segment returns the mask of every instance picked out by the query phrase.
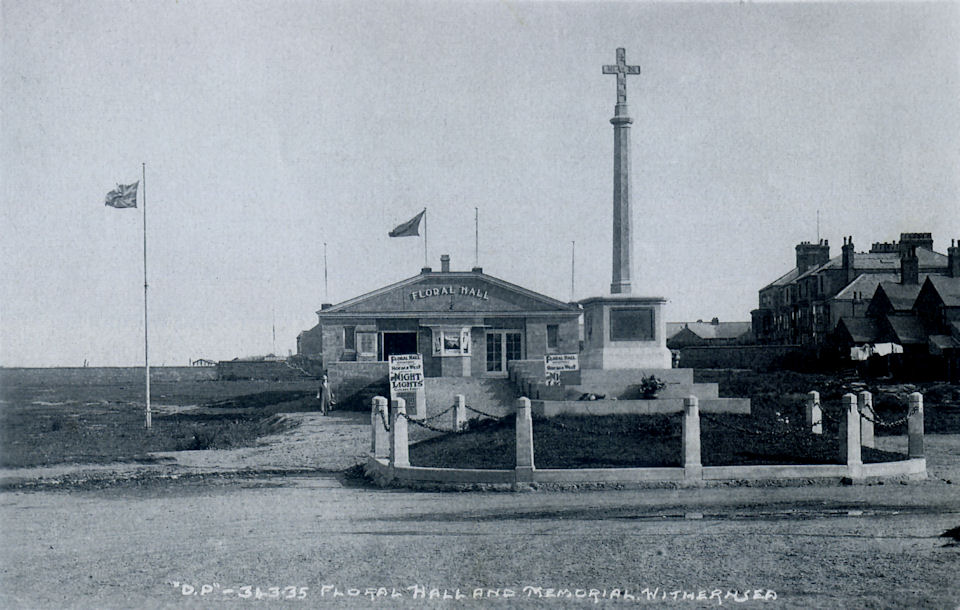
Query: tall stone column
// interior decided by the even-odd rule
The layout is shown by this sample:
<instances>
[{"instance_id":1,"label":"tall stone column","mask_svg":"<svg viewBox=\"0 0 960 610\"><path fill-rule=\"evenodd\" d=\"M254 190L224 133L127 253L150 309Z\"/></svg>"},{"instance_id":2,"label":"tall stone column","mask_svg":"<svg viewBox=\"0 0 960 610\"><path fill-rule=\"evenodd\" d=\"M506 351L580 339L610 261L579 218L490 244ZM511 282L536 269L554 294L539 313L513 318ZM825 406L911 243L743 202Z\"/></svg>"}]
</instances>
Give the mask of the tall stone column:
<instances>
[{"instance_id":1,"label":"tall stone column","mask_svg":"<svg viewBox=\"0 0 960 610\"><path fill-rule=\"evenodd\" d=\"M614 128L613 250L612 267L612 281L610 290L612 294L631 294L631 205L630 191L631 187L630 168L630 126L633 120L628 115L627 105L617 103L615 110L615 115L610 121Z\"/></svg>"},{"instance_id":2,"label":"tall stone column","mask_svg":"<svg viewBox=\"0 0 960 610\"><path fill-rule=\"evenodd\" d=\"M613 252L611 294L631 294L631 205L630 190L631 186L630 173L630 126L632 119L628 116L626 75L640 75L640 66L631 66L626 64L625 49L619 47L616 51L617 64L603 66L603 74L615 74L617 78L617 103L615 107L615 115L610 121L614 128L614 183L613 206Z\"/></svg>"}]
</instances>

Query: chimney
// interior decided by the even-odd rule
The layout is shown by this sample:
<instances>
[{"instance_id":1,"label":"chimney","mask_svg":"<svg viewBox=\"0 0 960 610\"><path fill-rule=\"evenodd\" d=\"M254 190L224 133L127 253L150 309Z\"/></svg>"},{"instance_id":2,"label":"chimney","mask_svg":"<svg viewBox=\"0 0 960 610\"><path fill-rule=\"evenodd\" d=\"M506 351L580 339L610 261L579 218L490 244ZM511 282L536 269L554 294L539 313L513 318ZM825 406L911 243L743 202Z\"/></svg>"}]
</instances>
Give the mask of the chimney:
<instances>
[{"instance_id":1,"label":"chimney","mask_svg":"<svg viewBox=\"0 0 960 610\"><path fill-rule=\"evenodd\" d=\"M829 244L827 240L820 240L816 245L806 241L802 242L796 246L796 266L801 274L811 268L819 266L829 261Z\"/></svg>"},{"instance_id":2,"label":"chimney","mask_svg":"<svg viewBox=\"0 0 960 610\"><path fill-rule=\"evenodd\" d=\"M955 278L960 278L960 242L951 241L951 245L948 249L948 263L947 276Z\"/></svg>"},{"instance_id":3,"label":"chimney","mask_svg":"<svg viewBox=\"0 0 960 610\"><path fill-rule=\"evenodd\" d=\"M933 241L931 233L900 233L900 249L901 253L906 253L912 248L921 247L929 250L933 250Z\"/></svg>"},{"instance_id":4,"label":"chimney","mask_svg":"<svg viewBox=\"0 0 960 610\"><path fill-rule=\"evenodd\" d=\"M911 246L909 250L905 250L901 255L901 284L905 285L909 284L914 285L918 284L919 276L919 268L918 259L916 253L916 246Z\"/></svg>"},{"instance_id":5,"label":"chimney","mask_svg":"<svg viewBox=\"0 0 960 610\"><path fill-rule=\"evenodd\" d=\"M842 247L842 266L845 278L845 285L849 285L856 277L854 246L852 236L844 237L844 243Z\"/></svg>"},{"instance_id":6,"label":"chimney","mask_svg":"<svg viewBox=\"0 0 960 610\"><path fill-rule=\"evenodd\" d=\"M447 253L440 256L441 264L441 272L450 272L450 257Z\"/></svg>"},{"instance_id":7,"label":"chimney","mask_svg":"<svg viewBox=\"0 0 960 610\"><path fill-rule=\"evenodd\" d=\"M719 326L719 321L718 317L713 317L711 320L711 325L717 326L718 324Z\"/></svg>"}]
</instances>

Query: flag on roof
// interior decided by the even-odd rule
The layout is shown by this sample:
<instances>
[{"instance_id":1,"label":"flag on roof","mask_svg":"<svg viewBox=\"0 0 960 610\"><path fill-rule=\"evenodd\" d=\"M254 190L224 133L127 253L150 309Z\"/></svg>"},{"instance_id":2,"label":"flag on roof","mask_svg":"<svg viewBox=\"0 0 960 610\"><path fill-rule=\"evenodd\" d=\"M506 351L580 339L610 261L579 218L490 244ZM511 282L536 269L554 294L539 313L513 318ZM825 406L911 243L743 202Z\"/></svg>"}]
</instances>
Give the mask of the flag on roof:
<instances>
[{"instance_id":1,"label":"flag on roof","mask_svg":"<svg viewBox=\"0 0 960 610\"><path fill-rule=\"evenodd\" d=\"M426 210L425 209L408 221L399 225L391 231L390 230L389 237L419 236L419 225L421 220L424 215Z\"/></svg>"},{"instance_id":2,"label":"flag on roof","mask_svg":"<svg viewBox=\"0 0 960 610\"><path fill-rule=\"evenodd\" d=\"M109 192L106 196L105 205L116 208L137 208L137 192L139 181L129 185L118 185L117 188Z\"/></svg>"}]
</instances>

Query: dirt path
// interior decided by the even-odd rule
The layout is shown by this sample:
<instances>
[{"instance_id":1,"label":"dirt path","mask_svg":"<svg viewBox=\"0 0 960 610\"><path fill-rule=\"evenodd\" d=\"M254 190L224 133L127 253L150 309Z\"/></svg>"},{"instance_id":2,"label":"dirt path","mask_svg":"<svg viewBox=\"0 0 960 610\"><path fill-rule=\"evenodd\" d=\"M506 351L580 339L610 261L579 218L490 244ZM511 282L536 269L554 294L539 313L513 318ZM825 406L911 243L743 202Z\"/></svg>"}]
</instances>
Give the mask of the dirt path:
<instances>
[{"instance_id":1,"label":"dirt path","mask_svg":"<svg viewBox=\"0 0 960 610\"><path fill-rule=\"evenodd\" d=\"M150 454L154 461L150 463L72 464L42 467L7 469L0 469L0 486L9 487L28 482L43 480L79 480L85 477L96 478L132 478L144 476L240 472L343 471L364 459L369 451L369 415L349 412L334 412L327 417L316 413L291 413L283 416L298 425L286 432L261 438L256 446L225 450L161 452Z\"/></svg>"}]
</instances>

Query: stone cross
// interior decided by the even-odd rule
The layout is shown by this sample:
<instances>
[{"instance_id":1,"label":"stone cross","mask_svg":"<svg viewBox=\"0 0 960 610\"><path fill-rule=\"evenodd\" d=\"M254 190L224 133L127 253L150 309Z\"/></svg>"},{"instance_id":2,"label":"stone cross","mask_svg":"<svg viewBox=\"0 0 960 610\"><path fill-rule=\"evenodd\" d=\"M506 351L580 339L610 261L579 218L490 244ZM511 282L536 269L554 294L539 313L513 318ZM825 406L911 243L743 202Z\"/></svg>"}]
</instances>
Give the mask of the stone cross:
<instances>
[{"instance_id":1,"label":"stone cross","mask_svg":"<svg viewBox=\"0 0 960 610\"><path fill-rule=\"evenodd\" d=\"M617 78L617 104L625 104L627 100L626 89L626 75L630 74L639 75L641 70L639 65L630 66L626 64L624 48L616 48L616 55L617 61L616 65L604 65L602 68L603 74L616 74Z\"/></svg>"}]
</instances>

